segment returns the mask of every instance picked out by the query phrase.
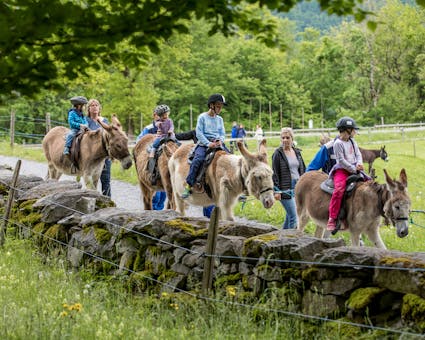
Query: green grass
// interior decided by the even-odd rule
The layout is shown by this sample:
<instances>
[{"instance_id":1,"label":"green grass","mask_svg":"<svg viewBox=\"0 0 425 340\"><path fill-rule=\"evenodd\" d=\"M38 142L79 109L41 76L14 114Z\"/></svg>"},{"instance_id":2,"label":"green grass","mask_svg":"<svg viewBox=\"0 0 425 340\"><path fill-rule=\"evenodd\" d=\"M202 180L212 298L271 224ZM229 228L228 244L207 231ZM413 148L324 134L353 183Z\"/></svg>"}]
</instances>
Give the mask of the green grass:
<instances>
[{"instance_id":1,"label":"green grass","mask_svg":"<svg viewBox=\"0 0 425 340\"><path fill-rule=\"evenodd\" d=\"M199 339L203 338L214 339L343 339L355 337L359 339L379 338L382 332L361 331L357 328L339 325L334 323L327 323L317 326L306 322L301 318L289 317L284 311L292 311L291 293L283 289L270 289L261 300L255 299L245 300L246 305L237 305L232 303L238 298L238 290L228 290L227 294L213 297L211 301L198 299L187 294L135 295L128 290L124 276L107 279L94 278L87 272L72 273L66 266L66 261L61 256L45 257L34 251L35 248L29 240L18 240L8 237L5 246L0 249L0 303L2 311L0 315L0 339L7 339Z\"/></svg>"}]
</instances>

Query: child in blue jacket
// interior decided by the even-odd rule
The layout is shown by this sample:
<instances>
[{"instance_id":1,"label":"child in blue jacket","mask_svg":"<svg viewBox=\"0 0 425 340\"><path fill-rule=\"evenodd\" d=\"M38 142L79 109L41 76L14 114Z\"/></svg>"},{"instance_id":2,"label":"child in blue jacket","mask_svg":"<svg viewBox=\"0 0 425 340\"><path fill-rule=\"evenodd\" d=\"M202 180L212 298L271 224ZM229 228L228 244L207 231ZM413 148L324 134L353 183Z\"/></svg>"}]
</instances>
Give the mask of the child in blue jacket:
<instances>
[{"instance_id":1,"label":"child in blue jacket","mask_svg":"<svg viewBox=\"0 0 425 340\"><path fill-rule=\"evenodd\" d=\"M84 105L88 102L86 98L82 96L77 96L70 99L71 103L73 106L68 112L68 121L70 128L70 132L67 134L63 154L65 155L69 155L73 139L82 127L88 127L88 122L84 114L83 109Z\"/></svg>"}]
</instances>

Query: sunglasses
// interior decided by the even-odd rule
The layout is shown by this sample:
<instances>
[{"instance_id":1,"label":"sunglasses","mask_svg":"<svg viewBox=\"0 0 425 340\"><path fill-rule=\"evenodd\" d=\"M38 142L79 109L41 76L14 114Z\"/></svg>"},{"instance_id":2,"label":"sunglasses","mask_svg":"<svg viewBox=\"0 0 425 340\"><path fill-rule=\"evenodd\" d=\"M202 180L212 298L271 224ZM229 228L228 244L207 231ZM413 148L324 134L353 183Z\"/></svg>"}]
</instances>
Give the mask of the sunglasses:
<instances>
[{"instance_id":1,"label":"sunglasses","mask_svg":"<svg viewBox=\"0 0 425 340\"><path fill-rule=\"evenodd\" d=\"M283 139L291 139L291 137L287 136L289 137L285 136L280 137Z\"/></svg>"}]
</instances>

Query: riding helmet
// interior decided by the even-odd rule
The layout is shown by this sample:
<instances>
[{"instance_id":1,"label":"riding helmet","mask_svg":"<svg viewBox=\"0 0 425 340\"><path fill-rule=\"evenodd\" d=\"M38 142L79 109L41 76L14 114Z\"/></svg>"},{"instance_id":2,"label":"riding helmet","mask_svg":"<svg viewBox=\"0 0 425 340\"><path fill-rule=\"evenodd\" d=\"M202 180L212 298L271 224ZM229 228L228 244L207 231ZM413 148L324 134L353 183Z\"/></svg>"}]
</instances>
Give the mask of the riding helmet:
<instances>
[{"instance_id":1,"label":"riding helmet","mask_svg":"<svg viewBox=\"0 0 425 340\"><path fill-rule=\"evenodd\" d=\"M359 129L357 125L356 124L355 120L350 117L341 117L337 122L336 127L339 131L343 131L350 128L353 129Z\"/></svg>"},{"instance_id":2,"label":"riding helmet","mask_svg":"<svg viewBox=\"0 0 425 340\"><path fill-rule=\"evenodd\" d=\"M86 97L82 96L75 96L75 97L70 98L71 104L76 105L84 105L88 103L88 101Z\"/></svg>"},{"instance_id":3,"label":"riding helmet","mask_svg":"<svg viewBox=\"0 0 425 340\"><path fill-rule=\"evenodd\" d=\"M166 113L171 111L170 110L170 109L168 105L162 104L160 105L159 105L154 109L154 113L155 113L159 116L161 116Z\"/></svg>"},{"instance_id":4,"label":"riding helmet","mask_svg":"<svg viewBox=\"0 0 425 340\"><path fill-rule=\"evenodd\" d=\"M221 103L224 105L228 105L227 104L223 95L219 94L212 94L208 99L208 100L207 104L209 108L209 105L212 103L220 102Z\"/></svg>"}]
</instances>

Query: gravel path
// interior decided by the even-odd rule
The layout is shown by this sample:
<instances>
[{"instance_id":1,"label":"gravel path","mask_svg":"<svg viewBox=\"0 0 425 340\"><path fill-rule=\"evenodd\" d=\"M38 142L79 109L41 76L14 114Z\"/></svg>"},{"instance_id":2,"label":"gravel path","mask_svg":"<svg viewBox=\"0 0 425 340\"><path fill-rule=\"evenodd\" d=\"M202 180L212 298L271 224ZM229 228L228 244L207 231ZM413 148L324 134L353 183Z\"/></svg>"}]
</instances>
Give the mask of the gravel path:
<instances>
[{"instance_id":1,"label":"gravel path","mask_svg":"<svg viewBox=\"0 0 425 340\"><path fill-rule=\"evenodd\" d=\"M141 197L140 189L137 185L133 185L128 183L112 179L111 182L112 200L116 203L117 207L123 208L132 211L138 211L143 210L144 206ZM45 178L47 171L47 163L43 163L27 160L22 160L20 174L37 176ZM5 165L9 165L14 168L19 158L0 155L0 164ZM186 214L189 216L197 217L202 216L202 207L190 206ZM61 175L60 180L73 180L76 178L72 176Z\"/></svg>"}]
</instances>

